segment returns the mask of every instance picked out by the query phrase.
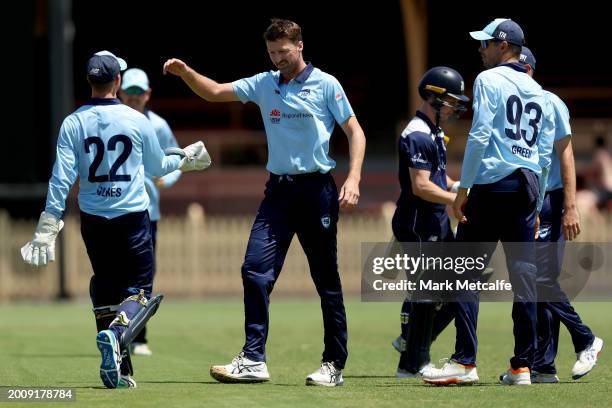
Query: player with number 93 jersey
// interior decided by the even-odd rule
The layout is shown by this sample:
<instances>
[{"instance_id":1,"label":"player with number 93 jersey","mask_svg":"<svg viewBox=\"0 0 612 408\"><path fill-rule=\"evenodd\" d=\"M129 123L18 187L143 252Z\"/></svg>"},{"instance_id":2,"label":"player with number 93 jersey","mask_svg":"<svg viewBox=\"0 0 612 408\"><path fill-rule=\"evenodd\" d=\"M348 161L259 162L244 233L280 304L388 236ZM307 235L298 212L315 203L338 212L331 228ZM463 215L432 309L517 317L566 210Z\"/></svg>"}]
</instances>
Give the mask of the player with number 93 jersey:
<instances>
[{"instance_id":1,"label":"player with number 93 jersey","mask_svg":"<svg viewBox=\"0 0 612 408\"><path fill-rule=\"evenodd\" d=\"M482 72L477 77L474 84L474 118L467 144L462 168L460 187L470 188L475 184L489 184L497 182L520 168L529 169L539 176L540 191L539 210L546 187L546 182L554 139L554 112L540 85L525 73L523 68L511 63L500 65Z\"/></svg>"}]
</instances>

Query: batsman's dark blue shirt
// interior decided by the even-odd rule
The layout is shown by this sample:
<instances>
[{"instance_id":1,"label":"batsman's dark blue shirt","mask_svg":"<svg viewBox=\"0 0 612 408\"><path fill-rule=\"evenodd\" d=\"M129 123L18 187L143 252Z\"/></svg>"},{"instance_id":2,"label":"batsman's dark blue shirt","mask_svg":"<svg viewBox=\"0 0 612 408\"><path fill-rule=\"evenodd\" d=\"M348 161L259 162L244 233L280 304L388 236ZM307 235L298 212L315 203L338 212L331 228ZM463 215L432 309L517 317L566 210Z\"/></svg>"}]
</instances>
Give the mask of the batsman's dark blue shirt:
<instances>
[{"instance_id":1,"label":"batsman's dark blue shirt","mask_svg":"<svg viewBox=\"0 0 612 408\"><path fill-rule=\"evenodd\" d=\"M430 202L422 199L413 193L409 170L411 168L430 171L430 180L444 190L447 190L446 171L446 150L443 131L435 126L427 116L417 111L416 115L409 123L402 133L398 144L399 160L399 177L401 193L397 203L398 211L405 223L412 224L406 226L414 229L418 225L438 224L435 229L439 229L439 225L447 218L445 205ZM417 218L421 218L420 222Z\"/></svg>"}]
</instances>

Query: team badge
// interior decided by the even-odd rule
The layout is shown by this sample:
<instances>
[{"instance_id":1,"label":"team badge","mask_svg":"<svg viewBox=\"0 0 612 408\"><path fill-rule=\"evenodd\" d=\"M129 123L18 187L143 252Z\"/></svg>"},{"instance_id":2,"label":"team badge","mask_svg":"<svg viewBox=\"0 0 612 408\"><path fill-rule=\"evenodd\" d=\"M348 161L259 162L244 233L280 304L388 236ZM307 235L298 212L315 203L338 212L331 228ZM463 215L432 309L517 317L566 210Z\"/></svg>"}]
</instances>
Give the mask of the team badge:
<instances>
[{"instance_id":1,"label":"team badge","mask_svg":"<svg viewBox=\"0 0 612 408\"><path fill-rule=\"evenodd\" d=\"M305 99L310 95L310 89L305 88L301 90L297 94L300 98Z\"/></svg>"},{"instance_id":2,"label":"team badge","mask_svg":"<svg viewBox=\"0 0 612 408\"><path fill-rule=\"evenodd\" d=\"M321 216L321 220L322 226L326 229L328 229L330 227L331 223L331 217L327 215L322 217Z\"/></svg>"}]
</instances>

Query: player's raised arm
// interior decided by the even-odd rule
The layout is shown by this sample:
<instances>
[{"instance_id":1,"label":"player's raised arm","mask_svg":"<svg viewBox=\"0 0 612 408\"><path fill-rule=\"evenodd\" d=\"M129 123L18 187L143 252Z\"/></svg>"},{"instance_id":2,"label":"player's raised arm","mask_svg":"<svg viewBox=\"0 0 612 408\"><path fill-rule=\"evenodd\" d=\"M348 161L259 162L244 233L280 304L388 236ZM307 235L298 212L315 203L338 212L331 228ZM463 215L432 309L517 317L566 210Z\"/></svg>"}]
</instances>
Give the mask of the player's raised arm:
<instances>
[{"instance_id":1,"label":"player's raised arm","mask_svg":"<svg viewBox=\"0 0 612 408\"><path fill-rule=\"evenodd\" d=\"M163 74L169 73L178 76L189 86L192 91L202 98L210 102L224 102L239 101L238 97L235 93L231 83L224 83L220 84L215 81L200 74L191 68L184 62L179 59L173 58L166 61L163 67Z\"/></svg>"}]
</instances>

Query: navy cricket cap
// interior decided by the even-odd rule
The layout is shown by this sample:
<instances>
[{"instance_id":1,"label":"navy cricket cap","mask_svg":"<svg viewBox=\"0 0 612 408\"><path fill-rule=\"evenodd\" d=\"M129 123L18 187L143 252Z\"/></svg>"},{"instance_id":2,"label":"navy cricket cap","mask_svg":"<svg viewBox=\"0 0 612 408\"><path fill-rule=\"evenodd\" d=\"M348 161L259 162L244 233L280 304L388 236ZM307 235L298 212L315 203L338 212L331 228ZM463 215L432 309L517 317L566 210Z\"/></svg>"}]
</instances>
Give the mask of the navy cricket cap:
<instances>
[{"instance_id":1,"label":"navy cricket cap","mask_svg":"<svg viewBox=\"0 0 612 408\"><path fill-rule=\"evenodd\" d=\"M530 66L532 70L535 70L536 66L536 60L533 54L529 48L523 45L519 59L519 62Z\"/></svg>"},{"instance_id":2,"label":"navy cricket cap","mask_svg":"<svg viewBox=\"0 0 612 408\"><path fill-rule=\"evenodd\" d=\"M524 45L524 34L520 26L515 22L510 19L501 18L497 18L487 25L483 30L470 32L471 37L477 40L495 40L506 41L509 43L520 46Z\"/></svg>"},{"instance_id":3,"label":"navy cricket cap","mask_svg":"<svg viewBox=\"0 0 612 408\"><path fill-rule=\"evenodd\" d=\"M128 69L125 60L117 57L108 51L99 51L90 58L87 63L87 75L90 82L100 84L112 82L121 71Z\"/></svg>"}]
</instances>

